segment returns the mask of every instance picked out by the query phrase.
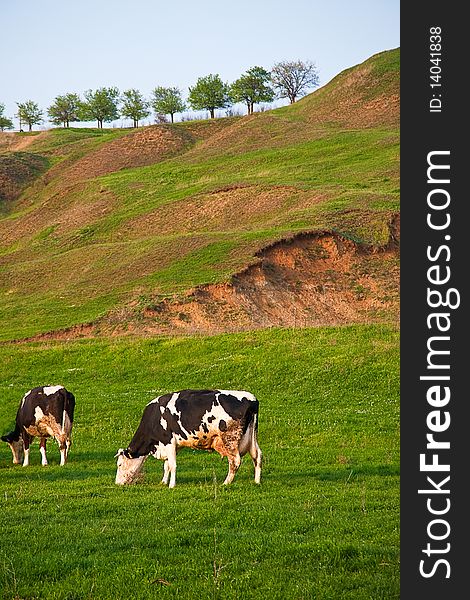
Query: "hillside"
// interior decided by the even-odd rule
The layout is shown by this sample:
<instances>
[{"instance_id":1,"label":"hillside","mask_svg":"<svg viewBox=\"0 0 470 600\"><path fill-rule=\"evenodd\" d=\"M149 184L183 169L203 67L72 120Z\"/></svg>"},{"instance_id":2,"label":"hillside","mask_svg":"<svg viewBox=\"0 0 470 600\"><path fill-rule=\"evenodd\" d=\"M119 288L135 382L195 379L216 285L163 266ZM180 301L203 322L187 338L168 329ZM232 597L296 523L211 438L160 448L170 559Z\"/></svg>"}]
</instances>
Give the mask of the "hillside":
<instances>
[{"instance_id":1,"label":"hillside","mask_svg":"<svg viewBox=\"0 0 470 600\"><path fill-rule=\"evenodd\" d=\"M277 325L314 325L398 319L399 159L399 49L381 53L338 75L330 83L291 106L246 117L152 126L136 130L55 129L37 135L11 134L0 139L0 201L0 289L1 339L19 339L43 334L68 336L95 333L211 332Z\"/></svg>"}]
</instances>

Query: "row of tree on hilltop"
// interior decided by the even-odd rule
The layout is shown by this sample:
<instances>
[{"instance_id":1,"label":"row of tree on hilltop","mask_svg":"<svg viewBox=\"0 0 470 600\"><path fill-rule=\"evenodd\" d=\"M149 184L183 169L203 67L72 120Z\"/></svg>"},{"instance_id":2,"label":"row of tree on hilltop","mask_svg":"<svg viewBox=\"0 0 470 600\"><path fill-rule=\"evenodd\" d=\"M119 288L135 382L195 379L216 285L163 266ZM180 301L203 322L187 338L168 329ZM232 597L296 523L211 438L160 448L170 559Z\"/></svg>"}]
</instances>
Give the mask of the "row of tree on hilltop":
<instances>
[{"instance_id":1,"label":"row of tree on hilltop","mask_svg":"<svg viewBox=\"0 0 470 600\"><path fill-rule=\"evenodd\" d=\"M189 87L188 102L190 107L195 110L207 110L211 118L215 118L215 110L226 108L235 103L246 103L248 114L253 114L255 104L273 101L275 97L288 99L293 103L310 89L318 86L319 80L317 68L311 61L297 61L279 62L269 71L257 66L250 68L234 82L230 85L222 81L219 75L212 74L199 78L193 87ZM138 127L141 120L149 116L152 108L156 115L169 115L172 123L175 114L183 112L187 106L178 87L160 87L153 89L150 99L146 99L138 89L130 89L121 93L116 87L105 87L84 92L84 99L75 93L67 93L56 97L53 103L47 110L47 116L52 123L68 127L72 122L96 120L98 128L103 128L103 123L112 121L120 117L131 119L134 127ZM28 125L30 132L34 125L40 125L44 120L44 111L32 100L17 103L19 123ZM13 129L13 122L4 115L4 105L0 104L0 130Z\"/></svg>"}]
</instances>

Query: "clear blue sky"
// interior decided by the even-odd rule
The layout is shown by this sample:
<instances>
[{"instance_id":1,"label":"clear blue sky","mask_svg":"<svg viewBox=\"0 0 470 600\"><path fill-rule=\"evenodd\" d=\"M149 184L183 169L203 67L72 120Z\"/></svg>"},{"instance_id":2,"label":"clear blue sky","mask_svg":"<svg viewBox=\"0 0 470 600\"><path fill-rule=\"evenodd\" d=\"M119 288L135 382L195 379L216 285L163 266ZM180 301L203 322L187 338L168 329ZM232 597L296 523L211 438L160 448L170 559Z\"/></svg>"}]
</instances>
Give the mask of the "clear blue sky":
<instances>
[{"instance_id":1,"label":"clear blue sky","mask_svg":"<svg viewBox=\"0 0 470 600\"><path fill-rule=\"evenodd\" d=\"M359 63L373 54L400 46L399 17L400 0L240 0L233 2L182 0L166 2L156 0L0 0L0 102L6 105L5 115L11 118L16 114L16 102L32 99L45 110L57 95L73 91L78 93L104 86L115 86L122 90L137 87L147 98L156 85L179 86L186 97L188 87L201 76L216 72L229 83L254 64L270 69L275 62L294 59L313 60L318 68L322 86L342 70Z\"/></svg>"}]
</instances>

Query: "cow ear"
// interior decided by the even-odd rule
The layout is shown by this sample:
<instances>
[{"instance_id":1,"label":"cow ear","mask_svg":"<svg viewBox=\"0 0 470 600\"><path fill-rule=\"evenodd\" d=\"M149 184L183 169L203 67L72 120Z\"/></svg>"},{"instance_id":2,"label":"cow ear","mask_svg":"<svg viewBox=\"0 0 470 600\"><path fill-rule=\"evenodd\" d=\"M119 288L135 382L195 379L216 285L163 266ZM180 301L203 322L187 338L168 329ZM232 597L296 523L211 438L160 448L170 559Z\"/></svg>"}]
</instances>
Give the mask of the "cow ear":
<instances>
[{"instance_id":1,"label":"cow ear","mask_svg":"<svg viewBox=\"0 0 470 600\"><path fill-rule=\"evenodd\" d=\"M124 455L125 451L124 449L120 448L114 457L114 458L118 458L120 456Z\"/></svg>"},{"instance_id":2,"label":"cow ear","mask_svg":"<svg viewBox=\"0 0 470 600\"><path fill-rule=\"evenodd\" d=\"M1 436L1 440L5 442L10 443L14 440L13 439L12 433L9 433L9 434Z\"/></svg>"}]
</instances>

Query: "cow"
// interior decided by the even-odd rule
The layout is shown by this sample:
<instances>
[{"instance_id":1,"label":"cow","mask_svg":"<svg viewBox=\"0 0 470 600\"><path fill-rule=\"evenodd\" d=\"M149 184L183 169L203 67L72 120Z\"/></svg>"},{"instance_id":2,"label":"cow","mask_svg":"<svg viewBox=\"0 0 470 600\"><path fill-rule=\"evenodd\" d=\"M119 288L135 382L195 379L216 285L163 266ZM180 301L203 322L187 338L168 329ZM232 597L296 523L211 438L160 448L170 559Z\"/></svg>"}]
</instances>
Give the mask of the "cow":
<instances>
[{"instance_id":1,"label":"cow","mask_svg":"<svg viewBox=\"0 0 470 600\"><path fill-rule=\"evenodd\" d=\"M241 463L241 457L248 452L253 460L255 483L260 483L262 453L257 441L258 419L258 401L253 394L246 391L222 390L197 390L187 389L162 395L149 402L144 409L140 423L128 447L117 451L117 470L115 484L120 485L133 483L138 479L145 460L151 455L164 461L163 476L162 483L174 489L176 482L176 453L182 447L212 451L217 451L222 457L227 456L229 469L224 485L231 484Z\"/></svg>"},{"instance_id":2,"label":"cow","mask_svg":"<svg viewBox=\"0 0 470 600\"><path fill-rule=\"evenodd\" d=\"M29 466L29 459L30 445L34 437L40 437L40 442L41 463L44 467L48 464L46 454L46 440L50 437L55 438L59 445L61 457L60 462L61 467L65 464L69 452L75 404L75 398L73 394L61 385L36 387L24 395L17 412L15 429L7 435L3 435L1 439L9 444L12 451L14 465L23 462L23 466Z\"/></svg>"}]
</instances>

